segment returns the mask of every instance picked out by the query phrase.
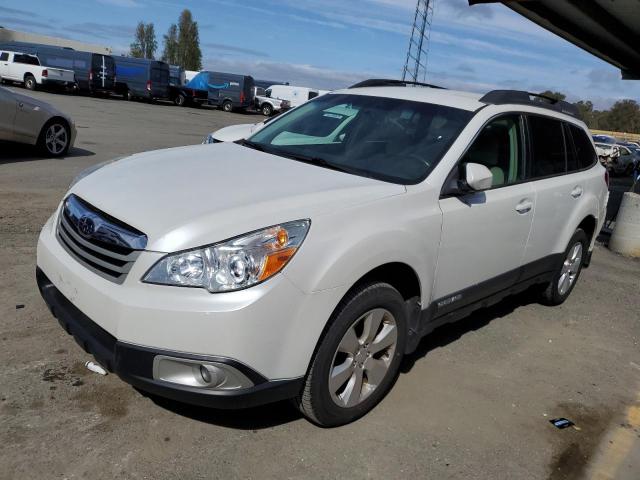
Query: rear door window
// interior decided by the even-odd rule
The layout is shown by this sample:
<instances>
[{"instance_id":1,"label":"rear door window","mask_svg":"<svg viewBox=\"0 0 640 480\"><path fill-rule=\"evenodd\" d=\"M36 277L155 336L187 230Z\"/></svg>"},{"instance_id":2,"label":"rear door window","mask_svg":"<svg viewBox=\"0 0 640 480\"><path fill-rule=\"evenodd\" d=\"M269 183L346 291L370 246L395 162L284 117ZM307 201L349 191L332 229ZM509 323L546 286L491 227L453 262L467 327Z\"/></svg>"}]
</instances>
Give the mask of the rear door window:
<instances>
[{"instance_id":1,"label":"rear door window","mask_svg":"<svg viewBox=\"0 0 640 480\"><path fill-rule=\"evenodd\" d=\"M9 55L7 52L1 52L0 55L0 61L8 61Z\"/></svg>"},{"instance_id":2,"label":"rear door window","mask_svg":"<svg viewBox=\"0 0 640 480\"><path fill-rule=\"evenodd\" d=\"M597 155L592 143L584 130L574 125L567 125L571 136L576 157L577 170L580 170L588 168L594 165L597 161Z\"/></svg>"},{"instance_id":3,"label":"rear door window","mask_svg":"<svg viewBox=\"0 0 640 480\"><path fill-rule=\"evenodd\" d=\"M563 126L560 121L546 117L534 115L529 115L527 119L531 151L531 158L528 169L528 177L532 179L562 174L566 172L566 153Z\"/></svg>"}]
</instances>

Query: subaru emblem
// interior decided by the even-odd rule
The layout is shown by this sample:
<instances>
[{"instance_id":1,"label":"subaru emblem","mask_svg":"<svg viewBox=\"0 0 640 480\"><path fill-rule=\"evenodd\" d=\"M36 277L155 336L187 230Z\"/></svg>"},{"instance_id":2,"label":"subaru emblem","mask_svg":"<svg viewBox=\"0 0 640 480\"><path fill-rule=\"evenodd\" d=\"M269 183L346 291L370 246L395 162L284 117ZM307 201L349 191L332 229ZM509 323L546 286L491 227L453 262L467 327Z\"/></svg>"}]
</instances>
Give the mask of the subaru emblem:
<instances>
[{"instance_id":1,"label":"subaru emblem","mask_svg":"<svg viewBox=\"0 0 640 480\"><path fill-rule=\"evenodd\" d=\"M95 229L95 225L93 219L88 216L82 216L78 222L78 228L81 234L86 237L90 237L94 233Z\"/></svg>"}]
</instances>

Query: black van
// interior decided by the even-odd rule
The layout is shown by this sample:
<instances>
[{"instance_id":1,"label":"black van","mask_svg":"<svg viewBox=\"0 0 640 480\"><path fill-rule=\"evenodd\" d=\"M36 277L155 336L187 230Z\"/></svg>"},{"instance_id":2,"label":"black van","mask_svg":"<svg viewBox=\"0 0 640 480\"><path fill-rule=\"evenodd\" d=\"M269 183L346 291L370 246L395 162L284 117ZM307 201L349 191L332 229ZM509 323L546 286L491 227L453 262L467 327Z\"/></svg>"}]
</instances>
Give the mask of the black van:
<instances>
[{"instance_id":1,"label":"black van","mask_svg":"<svg viewBox=\"0 0 640 480\"><path fill-rule=\"evenodd\" d=\"M254 84L254 80L252 76L228 73L208 71L203 71L196 75L187 85L187 87L197 89L208 90L208 104L221 107L225 111L229 112L235 109L245 109L253 105L254 97L253 90Z\"/></svg>"},{"instance_id":2,"label":"black van","mask_svg":"<svg viewBox=\"0 0 640 480\"><path fill-rule=\"evenodd\" d=\"M141 58L123 57L115 57L117 83L116 84L116 92L127 99L138 98L142 98L150 100L157 99L169 99L169 84L170 74L169 65L165 62Z\"/></svg>"},{"instance_id":3,"label":"black van","mask_svg":"<svg viewBox=\"0 0 640 480\"><path fill-rule=\"evenodd\" d=\"M100 92L111 93L115 91L115 65L113 56L75 50L67 47L61 47L25 42L9 42L0 44L0 48L31 54L38 56L42 65L73 70L75 74L75 78L78 89L85 93L91 93Z\"/></svg>"}]
</instances>

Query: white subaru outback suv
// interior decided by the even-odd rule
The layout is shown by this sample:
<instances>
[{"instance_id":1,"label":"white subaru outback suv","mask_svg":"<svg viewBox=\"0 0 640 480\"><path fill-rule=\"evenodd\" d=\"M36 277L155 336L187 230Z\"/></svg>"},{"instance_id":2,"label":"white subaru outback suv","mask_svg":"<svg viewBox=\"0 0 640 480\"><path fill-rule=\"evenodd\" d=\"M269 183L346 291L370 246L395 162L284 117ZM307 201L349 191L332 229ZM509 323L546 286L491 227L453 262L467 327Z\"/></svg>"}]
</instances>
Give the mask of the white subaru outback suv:
<instances>
[{"instance_id":1,"label":"white subaru outback suv","mask_svg":"<svg viewBox=\"0 0 640 480\"><path fill-rule=\"evenodd\" d=\"M42 296L63 327L102 365L139 389L181 401L221 408L238 408L291 398L309 420L327 427L351 422L372 409L393 386L403 355L413 351L422 337L436 328L529 287L538 286L544 303L560 305L573 290L582 267L588 265L595 237L605 218L607 179L586 129L569 104L543 100L520 91L493 91L484 96L386 80L372 80L317 98L277 118L249 138L235 142L174 148L129 156L79 176L41 233L37 251L37 280Z\"/></svg>"}]
</instances>

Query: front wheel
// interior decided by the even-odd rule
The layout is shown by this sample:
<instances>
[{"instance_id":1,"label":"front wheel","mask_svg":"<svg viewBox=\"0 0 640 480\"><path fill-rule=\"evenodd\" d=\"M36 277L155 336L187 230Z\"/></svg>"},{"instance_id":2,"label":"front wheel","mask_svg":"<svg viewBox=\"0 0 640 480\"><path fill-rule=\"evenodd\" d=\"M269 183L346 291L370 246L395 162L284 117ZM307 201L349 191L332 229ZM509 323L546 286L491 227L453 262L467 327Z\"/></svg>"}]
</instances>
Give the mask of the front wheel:
<instances>
[{"instance_id":1,"label":"front wheel","mask_svg":"<svg viewBox=\"0 0 640 480\"><path fill-rule=\"evenodd\" d=\"M330 427L342 425L356 420L374 408L391 388L397 376L405 347L406 333L406 316L404 300L398 291L387 283L373 283L357 289L347 295L338 306L330 321L328 329L321 341L305 379L304 389L296 400L297 406L307 418L318 425Z\"/></svg>"},{"instance_id":2,"label":"front wheel","mask_svg":"<svg viewBox=\"0 0 640 480\"><path fill-rule=\"evenodd\" d=\"M585 259L587 255L589 240L584 230L578 228L572 237L563 255L563 262L557 269L551 281L542 294L541 303L553 306L562 304L568 297L575 286L581 271Z\"/></svg>"}]
</instances>

